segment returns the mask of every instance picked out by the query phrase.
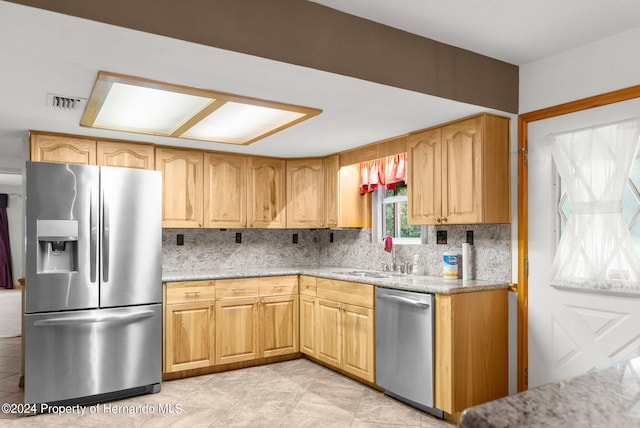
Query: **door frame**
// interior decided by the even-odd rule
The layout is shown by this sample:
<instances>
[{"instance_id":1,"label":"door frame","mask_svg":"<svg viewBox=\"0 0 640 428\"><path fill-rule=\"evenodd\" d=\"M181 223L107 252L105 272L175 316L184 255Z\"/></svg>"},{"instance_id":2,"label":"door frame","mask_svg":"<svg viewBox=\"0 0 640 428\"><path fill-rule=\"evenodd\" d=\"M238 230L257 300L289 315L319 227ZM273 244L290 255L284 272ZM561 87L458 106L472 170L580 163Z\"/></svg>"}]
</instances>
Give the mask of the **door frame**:
<instances>
[{"instance_id":1,"label":"door frame","mask_svg":"<svg viewBox=\"0 0 640 428\"><path fill-rule=\"evenodd\" d=\"M528 144L528 124L532 122L624 101L640 97L640 85L617 90L525 113L518 116L518 252L518 282L515 286L517 293L517 329L518 333L517 354L517 392L528 390L528 168L527 164Z\"/></svg>"}]
</instances>

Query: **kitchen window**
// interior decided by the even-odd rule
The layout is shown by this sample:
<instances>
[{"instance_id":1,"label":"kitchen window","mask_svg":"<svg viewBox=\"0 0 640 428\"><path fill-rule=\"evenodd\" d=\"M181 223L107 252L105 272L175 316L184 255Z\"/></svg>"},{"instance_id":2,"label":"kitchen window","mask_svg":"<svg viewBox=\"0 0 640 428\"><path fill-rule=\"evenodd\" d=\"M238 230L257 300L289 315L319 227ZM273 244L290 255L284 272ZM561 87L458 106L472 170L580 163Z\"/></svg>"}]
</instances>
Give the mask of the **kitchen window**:
<instances>
[{"instance_id":1,"label":"kitchen window","mask_svg":"<svg viewBox=\"0 0 640 428\"><path fill-rule=\"evenodd\" d=\"M401 244L416 244L426 243L422 238L427 236L426 226L414 225L408 224L407 209L407 186L405 182L400 182L395 184L395 188L389 189L382 186L373 192L372 197L372 238L373 242L381 242L384 235L390 235L393 239L394 243Z\"/></svg>"}]
</instances>

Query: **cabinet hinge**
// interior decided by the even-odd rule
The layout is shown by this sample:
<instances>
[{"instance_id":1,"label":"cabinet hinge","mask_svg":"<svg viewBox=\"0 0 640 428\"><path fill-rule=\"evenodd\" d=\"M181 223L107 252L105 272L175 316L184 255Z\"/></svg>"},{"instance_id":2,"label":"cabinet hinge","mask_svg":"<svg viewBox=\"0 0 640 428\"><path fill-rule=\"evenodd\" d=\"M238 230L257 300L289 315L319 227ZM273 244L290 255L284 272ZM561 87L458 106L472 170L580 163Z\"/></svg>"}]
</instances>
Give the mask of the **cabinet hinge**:
<instances>
[{"instance_id":1,"label":"cabinet hinge","mask_svg":"<svg viewBox=\"0 0 640 428\"><path fill-rule=\"evenodd\" d=\"M528 166L528 149L526 148L521 148L520 151L524 156L524 162L525 166Z\"/></svg>"}]
</instances>

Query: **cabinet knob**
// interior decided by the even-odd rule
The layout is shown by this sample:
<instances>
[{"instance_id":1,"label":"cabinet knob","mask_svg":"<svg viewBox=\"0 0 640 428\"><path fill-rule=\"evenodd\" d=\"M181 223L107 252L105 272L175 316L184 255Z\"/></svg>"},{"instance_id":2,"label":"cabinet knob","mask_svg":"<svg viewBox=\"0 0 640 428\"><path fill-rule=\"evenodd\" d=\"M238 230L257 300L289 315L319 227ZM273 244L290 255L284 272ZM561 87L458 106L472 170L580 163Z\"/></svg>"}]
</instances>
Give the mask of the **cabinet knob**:
<instances>
[{"instance_id":1,"label":"cabinet knob","mask_svg":"<svg viewBox=\"0 0 640 428\"><path fill-rule=\"evenodd\" d=\"M448 221L446 217L443 217L442 220L442 222L447 222Z\"/></svg>"},{"instance_id":2,"label":"cabinet knob","mask_svg":"<svg viewBox=\"0 0 640 428\"><path fill-rule=\"evenodd\" d=\"M436 221L437 223L441 223L442 221L441 217L436 217Z\"/></svg>"}]
</instances>

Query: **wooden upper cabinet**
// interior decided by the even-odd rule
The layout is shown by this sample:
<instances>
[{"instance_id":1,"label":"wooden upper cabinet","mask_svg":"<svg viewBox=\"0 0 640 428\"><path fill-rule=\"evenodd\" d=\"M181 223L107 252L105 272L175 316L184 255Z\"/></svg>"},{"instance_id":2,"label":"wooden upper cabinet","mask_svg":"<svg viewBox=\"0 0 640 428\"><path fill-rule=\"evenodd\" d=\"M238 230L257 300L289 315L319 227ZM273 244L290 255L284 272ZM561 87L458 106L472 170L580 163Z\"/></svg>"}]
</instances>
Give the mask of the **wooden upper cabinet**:
<instances>
[{"instance_id":1,"label":"wooden upper cabinet","mask_svg":"<svg viewBox=\"0 0 640 428\"><path fill-rule=\"evenodd\" d=\"M372 208L371 192L363 195L359 194L360 178L360 172L359 163L340 167L339 176L339 192L338 196L339 202L339 218L338 225L341 227L371 228Z\"/></svg>"},{"instance_id":2,"label":"wooden upper cabinet","mask_svg":"<svg viewBox=\"0 0 640 428\"><path fill-rule=\"evenodd\" d=\"M247 161L248 176L247 191L247 200L248 204L247 217L248 228L286 228L285 171L285 161L281 159L271 158L249 157Z\"/></svg>"},{"instance_id":3,"label":"wooden upper cabinet","mask_svg":"<svg viewBox=\"0 0 640 428\"><path fill-rule=\"evenodd\" d=\"M247 199L246 195L247 183L247 177L246 156L208 152L204 154L204 227L225 228L243 228L247 226Z\"/></svg>"},{"instance_id":4,"label":"wooden upper cabinet","mask_svg":"<svg viewBox=\"0 0 640 428\"><path fill-rule=\"evenodd\" d=\"M412 135L408 139L407 157L410 167L407 174L408 190L408 214L409 222L413 224L436 224L438 219L442 216L441 201L442 177L441 158L441 129L437 128Z\"/></svg>"},{"instance_id":5,"label":"wooden upper cabinet","mask_svg":"<svg viewBox=\"0 0 640 428\"><path fill-rule=\"evenodd\" d=\"M286 165L287 220L287 228L311 228L324 227L325 207L325 180L323 159L318 158L309 158L309 159L287 160Z\"/></svg>"},{"instance_id":6,"label":"wooden upper cabinet","mask_svg":"<svg viewBox=\"0 0 640 428\"><path fill-rule=\"evenodd\" d=\"M443 222L459 224L464 223L480 223L483 219L482 213L483 195L481 183L483 178L482 159L482 125L480 117L445 126L442 130L442 146L441 150L442 168L442 214Z\"/></svg>"},{"instance_id":7,"label":"wooden upper cabinet","mask_svg":"<svg viewBox=\"0 0 640 428\"><path fill-rule=\"evenodd\" d=\"M62 134L39 133L34 131L30 137L30 157L32 161L70 163L79 164L148 169L154 169L154 148L153 144L133 143L69 136Z\"/></svg>"},{"instance_id":8,"label":"wooden upper cabinet","mask_svg":"<svg viewBox=\"0 0 640 428\"><path fill-rule=\"evenodd\" d=\"M155 154L156 169L162 171L163 189L163 227L182 227L187 228L203 226L203 152L194 150L185 150L162 147L158 147Z\"/></svg>"},{"instance_id":9,"label":"wooden upper cabinet","mask_svg":"<svg viewBox=\"0 0 640 428\"><path fill-rule=\"evenodd\" d=\"M126 143L97 140L97 165L103 166L124 167L129 168L146 169L151 170L155 168L154 155L154 146L151 144L146 144Z\"/></svg>"},{"instance_id":10,"label":"wooden upper cabinet","mask_svg":"<svg viewBox=\"0 0 640 428\"><path fill-rule=\"evenodd\" d=\"M407 141L408 163L408 215L410 224L465 224L488 223L510 223L509 118L485 114L437 128L434 128L409 136Z\"/></svg>"},{"instance_id":11,"label":"wooden upper cabinet","mask_svg":"<svg viewBox=\"0 0 640 428\"><path fill-rule=\"evenodd\" d=\"M30 135L30 158L32 161L96 165L96 140L51 134L47 134L32 132Z\"/></svg>"},{"instance_id":12,"label":"wooden upper cabinet","mask_svg":"<svg viewBox=\"0 0 640 428\"><path fill-rule=\"evenodd\" d=\"M337 227L339 224L339 214L340 176L339 155L334 155L324 159L324 165L325 187L324 191L325 197L324 206L325 204L325 227Z\"/></svg>"}]
</instances>

